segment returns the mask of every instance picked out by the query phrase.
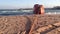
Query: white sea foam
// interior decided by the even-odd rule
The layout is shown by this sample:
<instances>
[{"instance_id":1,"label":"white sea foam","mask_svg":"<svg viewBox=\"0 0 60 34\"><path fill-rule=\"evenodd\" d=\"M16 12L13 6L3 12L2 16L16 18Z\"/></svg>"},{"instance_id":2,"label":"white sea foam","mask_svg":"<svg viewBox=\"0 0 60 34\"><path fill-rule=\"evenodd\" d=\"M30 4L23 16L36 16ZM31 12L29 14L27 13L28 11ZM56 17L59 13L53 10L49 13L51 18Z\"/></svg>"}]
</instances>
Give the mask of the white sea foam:
<instances>
[{"instance_id":1,"label":"white sea foam","mask_svg":"<svg viewBox=\"0 0 60 34\"><path fill-rule=\"evenodd\" d=\"M60 12L46 12L48 13L44 13L47 14L60 14Z\"/></svg>"},{"instance_id":2,"label":"white sea foam","mask_svg":"<svg viewBox=\"0 0 60 34\"><path fill-rule=\"evenodd\" d=\"M20 11L0 11L0 14L33 14L33 10L22 10ZM46 9L45 14L60 14L60 10L47 10Z\"/></svg>"}]
</instances>

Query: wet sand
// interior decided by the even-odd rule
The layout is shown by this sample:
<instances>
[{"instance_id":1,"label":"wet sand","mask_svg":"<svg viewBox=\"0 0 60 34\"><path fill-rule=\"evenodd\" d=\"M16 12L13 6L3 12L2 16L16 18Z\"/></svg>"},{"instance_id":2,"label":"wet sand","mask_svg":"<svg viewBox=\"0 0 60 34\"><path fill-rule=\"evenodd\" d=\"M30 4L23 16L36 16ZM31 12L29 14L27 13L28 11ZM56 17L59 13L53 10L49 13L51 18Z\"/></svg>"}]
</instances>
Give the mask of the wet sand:
<instances>
[{"instance_id":1,"label":"wet sand","mask_svg":"<svg viewBox=\"0 0 60 34\"><path fill-rule=\"evenodd\" d=\"M30 32L31 28L33 26L33 29L31 33L32 34L60 34L60 15L24 15L26 16L22 15L17 15L15 16L0 16L0 34L28 34ZM37 17L37 21L36 21L34 21L36 17ZM34 22L35 22L36 22L35 25ZM34 24L34 27L33 25L31 24ZM57 23L58 23L58 24L57 25Z\"/></svg>"}]
</instances>

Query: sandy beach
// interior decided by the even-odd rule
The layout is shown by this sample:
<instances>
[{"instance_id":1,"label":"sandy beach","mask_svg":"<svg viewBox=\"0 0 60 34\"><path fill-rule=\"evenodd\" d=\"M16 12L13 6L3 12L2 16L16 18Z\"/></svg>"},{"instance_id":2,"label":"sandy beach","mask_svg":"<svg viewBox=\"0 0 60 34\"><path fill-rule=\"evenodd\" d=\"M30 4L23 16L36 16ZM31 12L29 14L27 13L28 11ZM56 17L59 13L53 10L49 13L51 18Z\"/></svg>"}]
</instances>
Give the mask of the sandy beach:
<instances>
[{"instance_id":1,"label":"sandy beach","mask_svg":"<svg viewBox=\"0 0 60 34\"><path fill-rule=\"evenodd\" d=\"M0 16L0 34L28 34L32 26L32 24L34 24L33 29L31 33L34 34L60 34L60 15L24 15L26 16L22 15L15 15L17 16L13 15L15 16ZM36 18L37 16L37 20L35 24L34 23L33 21L36 20L33 18Z\"/></svg>"}]
</instances>

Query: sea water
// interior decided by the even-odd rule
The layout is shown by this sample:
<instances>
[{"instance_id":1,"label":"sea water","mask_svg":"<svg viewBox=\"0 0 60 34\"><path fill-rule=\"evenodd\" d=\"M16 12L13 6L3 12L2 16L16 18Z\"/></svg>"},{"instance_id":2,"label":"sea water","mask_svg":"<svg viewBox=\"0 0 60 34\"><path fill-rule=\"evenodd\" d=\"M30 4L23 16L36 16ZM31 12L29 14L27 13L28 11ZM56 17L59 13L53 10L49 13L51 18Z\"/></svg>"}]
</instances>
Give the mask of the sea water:
<instances>
[{"instance_id":1,"label":"sea water","mask_svg":"<svg viewBox=\"0 0 60 34\"><path fill-rule=\"evenodd\" d=\"M29 15L33 14L33 10L21 10L17 11L0 11L0 15Z\"/></svg>"},{"instance_id":2,"label":"sea water","mask_svg":"<svg viewBox=\"0 0 60 34\"><path fill-rule=\"evenodd\" d=\"M58 9L54 10L45 10L45 14L60 14L60 10L56 10Z\"/></svg>"},{"instance_id":3,"label":"sea water","mask_svg":"<svg viewBox=\"0 0 60 34\"><path fill-rule=\"evenodd\" d=\"M33 14L33 10L22 10L18 11L0 11L0 15L29 15ZM45 14L60 14L60 10L45 10Z\"/></svg>"}]
</instances>

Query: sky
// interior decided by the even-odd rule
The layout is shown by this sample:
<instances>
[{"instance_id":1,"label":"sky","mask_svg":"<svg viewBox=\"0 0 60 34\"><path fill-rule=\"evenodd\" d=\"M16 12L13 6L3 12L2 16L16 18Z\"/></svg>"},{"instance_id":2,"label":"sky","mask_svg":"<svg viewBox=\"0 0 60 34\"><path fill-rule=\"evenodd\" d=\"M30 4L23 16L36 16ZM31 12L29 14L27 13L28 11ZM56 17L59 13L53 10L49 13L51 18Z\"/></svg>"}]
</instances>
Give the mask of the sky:
<instances>
[{"instance_id":1,"label":"sky","mask_svg":"<svg viewBox=\"0 0 60 34\"><path fill-rule=\"evenodd\" d=\"M37 4L44 5L45 8L50 8L56 6L60 6L60 0L0 0L0 9L11 9L24 8L33 8L34 4Z\"/></svg>"}]
</instances>

